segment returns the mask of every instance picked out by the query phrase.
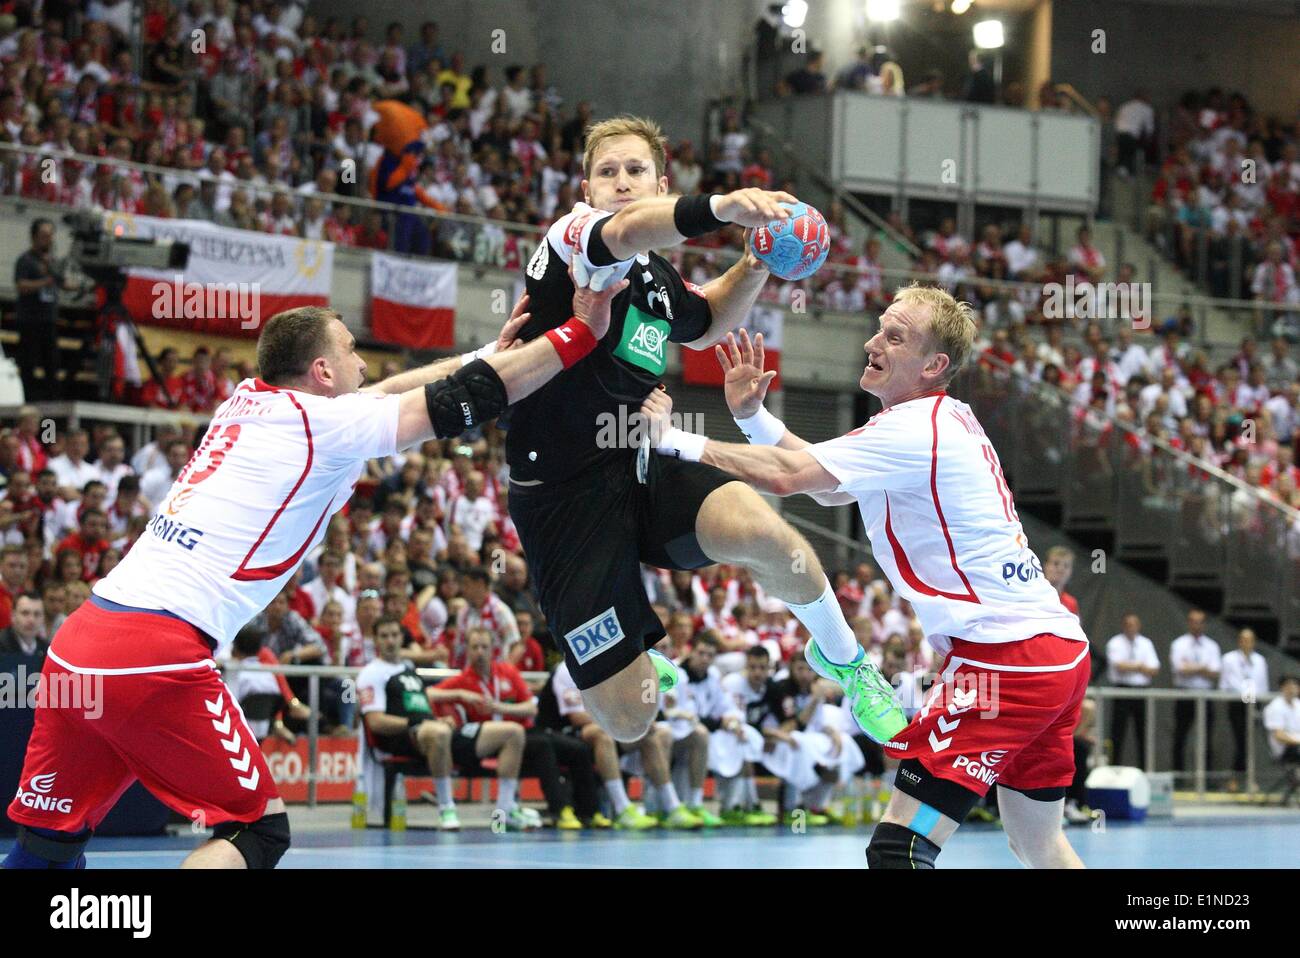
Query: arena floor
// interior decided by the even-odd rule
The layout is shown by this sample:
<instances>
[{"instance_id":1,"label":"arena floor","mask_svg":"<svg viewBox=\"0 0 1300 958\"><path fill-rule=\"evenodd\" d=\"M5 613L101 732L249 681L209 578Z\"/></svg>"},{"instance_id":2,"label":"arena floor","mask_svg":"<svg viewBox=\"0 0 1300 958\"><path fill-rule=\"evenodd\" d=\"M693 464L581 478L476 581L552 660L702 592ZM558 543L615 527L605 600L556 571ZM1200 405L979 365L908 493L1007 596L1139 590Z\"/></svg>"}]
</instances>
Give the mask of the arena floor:
<instances>
[{"instance_id":1,"label":"arena floor","mask_svg":"<svg viewBox=\"0 0 1300 958\"><path fill-rule=\"evenodd\" d=\"M869 829L820 828L801 835L774 829L721 829L704 833L542 832L498 835L483 827L450 834L414 829L399 834L373 829L362 832L348 829L346 807L293 811L294 845L280 864L282 868L804 868L862 868ZM1178 808L1174 818L1137 824L1110 822L1103 831L1084 827L1070 829L1069 838L1090 868L1294 868L1300 841L1300 811L1279 809L1199 806ZM157 838L101 838L94 841L87 856L91 868L169 868L178 865L197 842L187 833ZM943 853L939 862L943 868L1018 868L997 825L966 825ZM414 810L412 822L419 825L421 811Z\"/></svg>"}]
</instances>

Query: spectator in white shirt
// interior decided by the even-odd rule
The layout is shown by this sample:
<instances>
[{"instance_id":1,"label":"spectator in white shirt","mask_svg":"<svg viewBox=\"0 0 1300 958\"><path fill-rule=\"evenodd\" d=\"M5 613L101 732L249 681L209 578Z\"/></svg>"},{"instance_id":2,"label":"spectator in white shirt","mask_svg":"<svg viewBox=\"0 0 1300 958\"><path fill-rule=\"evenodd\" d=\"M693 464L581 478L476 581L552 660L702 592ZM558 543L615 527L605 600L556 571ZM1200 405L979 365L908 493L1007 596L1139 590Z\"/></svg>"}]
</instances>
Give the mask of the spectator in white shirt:
<instances>
[{"instance_id":1,"label":"spectator in white shirt","mask_svg":"<svg viewBox=\"0 0 1300 958\"><path fill-rule=\"evenodd\" d=\"M1141 633L1141 621L1135 613L1127 613L1122 620L1122 632L1110 638L1106 645L1107 678L1110 685L1137 688L1149 688L1159 671L1159 658L1152 641ZM1115 764L1124 764L1121 758L1129 727L1134 728L1137 748L1137 767L1146 768L1146 700L1121 698L1115 700L1111 733Z\"/></svg>"},{"instance_id":2,"label":"spectator in white shirt","mask_svg":"<svg viewBox=\"0 0 1300 958\"><path fill-rule=\"evenodd\" d=\"M1294 359L1289 356L1289 342L1283 337L1279 336L1272 339L1270 355L1262 361L1268 386L1275 392L1282 392L1300 376L1300 367Z\"/></svg>"},{"instance_id":3,"label":"spectator in white shirt","mask_svg":"<svg viewBox=\"0 0 1300 958\"><path fill-rule=\"evenodd\" d=\"M495 533L495 510L490 499L484 495L485 478L482 472L475 470L467 476L464 494L453 500L449 510L451 525L459 529L465 537L468 547L477 554L481 548L484 536L489 532Z\"/></svg>"},{"instance_id":4,"label":"spectator in white shirt","mask_svg":"<svg viewBox=\"0 0 1300 958\"><path fill-rule=\"evenodd\" d=\"M317 566L317 576L303 587L310 597L316 609L323 610L327 602L333 601L338 603L343 612L342 630L347 631L356 629L357 623L356 615L357 601L344 587L342 582L343 558L338 552L326 551L320 555Z\"/></svg>"},{"instance_id":5,"label":"spectator in white shirt","mask_svg":"<svg viewBox=\"0 0 1300 958\"><path fill-rule=\"evenodd\" d=\"M533 99L532 92L527 88L524 67L517 65L508 66L505 72L507 85L501 92L507 112L512 122L517 123L533 109Z\"/></svg>"},{"instance_id":6,"label":"spectator in white shirt","mask_svg":"<svg viewBox=\"0 0 1300 958\"><path fill-rule=\"evenodd\" d=\"M1131 328L1127 325L1121 325L1118 331L1118 341L1111 352L1121 377L1121 382L1126 383L1135 376L1149 377L1149 359L1146 349L1134 342Z\"/></svg>"},{"instance_id":7,"label":"spectator in white shirt","mask_svg":"<svg viewBox=\"0 0 1300 958\"><path fill-rule=\"evenodd\" d=\"M1117 169L1124 177L1134 174L1138 150L1155 134L1155 112L1150 103L1147 92L1139 89L1134 97L1121 105L1115 115L1116 140L1118 149L1118 162Z\"/></svg>"},{"instance_id":8,"label":"spectator in white shirt","mask_svg":"<svg viewBox=\"0 0 1300 958\"><path fill-rule=\"evenodd\" d=\"M69 432L66 437L65 453L50 460L48 466L55 474L61 494L65 499L75 498L90 480L99 478L98 469L86 459L89 449L89 436L85 429L77 429Z\"/></svg>"},{"instance_id":9,"label":"spectator in white shirt","mask_svg":"<svg viewBox=\"0 0 1300 958\"><path fill-rule=\"evenodd\" d=\"M1276 436L1281 443L1289 443L1293 440L1295 431L1300 424L1300 383L1293 382L1265 403L1265 408L1271 415Z\"/></svg>"},{"instance_id":10,"label":"spectator in white shirt","mask_svg":"<svg viewBox=\"0 0 1300 958\"><path fill-rule=\"evenodd\" d=\"M1281 244L1273 242L1268 245L1266 252L1266 259L1257 266L1252 277L1251 292L1256 300L1278 303L1300 303L1300 289L1298 289L1295 273L1291 266L1283 260Z\"/></svg>"},{"instance_id":11,"label":"spectator in white shirt","mask_svg":"<svg viewBox=\"0 0 1300 958\"><path fill-rule=\"evenodd\" d=\"M173 483L184 467L190 456L191 451L188 443L181 439L173 439L166 448L166 458L163 464L152 469L141 479L141 493L148 502L152 513L158 509L167 495Z\"/></svg>"},{"instance_id":12,"label":"spectator in white shirt","mask_svg":"<svg viewBox=\"0 0 1300 958\"><path fill-rule=\"evenodd\" d=\"M1032 234L1030 226L1026 221L1021 223L1017 238L1007 243L1004 248L1008 278L1018 280L1030 280L1035 278L1041 268L1041 257L1032 242Z\"/></svg>"},{"instance_id":13,"label":"spectator in white shirt","mask_svg":"<svg viewBox=\"0 0 1300 958\"><path fill-rule=\"evenodd\" d=\"M167 444L173 440L180 438L180 428L172 423L164 423L157 427L155 439L144 445L132 456L131 467L138 476L144 477L152 470L165 464Z\"/></svg>"},{"instance_id":14,"label":"spectator in white shirt","mask_svg":"<svg viewBox=\"0 0 1300 958\"><path fill-rule=\"evenodd\" d=\"M1233 769L1240 774L1246 771L1246 737L1249 731L1246 721L1246 703L1254 701L1258 696L1268 691L1268 671L1266 659L1255 649L1257 639L1254 631L1246 627L1238 633L1238 648L1225 654L1222 659L1219 688L1239 693L1240 701L1228 702L1228 713L1232 729L1235 748Z\"/></svg>"},{"instance_id":15,"label":"spectator in white shirt","mask_svg":"<svg viewBox=\"0 0 1300 958\"><path fill-rule=\"evenodd\" d=\"M1263 723L1269 734L1268 743L1274 758L1290 767L1294 789L1296 769L1300 768L1300 678L1288 676L1281 680L1278 694L1263 711Z\"/></svg>"},{"instance_id":16,"label":"spectator in white shirt","mask_svg":"<svg viewBox=\"0 0 1300 958\"><path fill-rule=\"evenodd\" d=\"M467 571L461 579L462 594L467 604L457 617L458 641L463 642L472 629L485 629L491 634L493 642L493 660L503 658L506 652L521 640L515 615L506 603L492 591L490 575L484 567L478 566ZM451 667L459 667L459 655L453 655Z\"/></svg>"},{"instance_id":17,"label":"spectator in white shirt","mask_svg":"<svg viewBox=\"0 0 1300 958\"><path fill-rule=\"evenodd\" d=\"M1173 641L1170 654L1175 688L1191 690L1210 690L1218 687L1222 653L1216 641L1204 634L1205 612L1193 608L1187 615L1188 632ZM1185 745L1195 720L1195 698L1184 698L1175 701L1174 767L1179 773L1185 770ZM1205 734L1206 768L1211 766L1214 711L1207 702Z\"/></svg>"},{"instance_id":18,"label":"spectator in white shirt","mask_svg":"<svg viewBox=\"0 0 1300 958\"><path fill-rule=\"evenodd\" d=\"M132 468L125 463L125 444L121 437L114 434L100 444L100 457L94 466L99 474L95 476L107 486L107 495L110 500L116 498L118 483L122 477L132 473Z\"/></svg>"}]
</instances>

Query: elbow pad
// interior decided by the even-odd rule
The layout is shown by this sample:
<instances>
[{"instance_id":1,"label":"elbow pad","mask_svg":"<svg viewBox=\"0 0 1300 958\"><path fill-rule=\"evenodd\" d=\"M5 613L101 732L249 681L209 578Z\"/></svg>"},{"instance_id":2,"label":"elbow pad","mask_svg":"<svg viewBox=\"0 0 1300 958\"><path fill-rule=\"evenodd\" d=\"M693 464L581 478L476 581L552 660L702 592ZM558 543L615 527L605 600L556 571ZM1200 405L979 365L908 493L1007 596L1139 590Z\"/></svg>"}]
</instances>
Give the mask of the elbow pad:
<instances>
[{"instance_id":1,"label":"elbow pad","mask_svg":"<svg viewBox=\"0 0 1300 958\"><path fill-rule=\"evenodd\" d=\"M437 438L443 439L456 437L467 430L497 418L508 407L506 387L494 368L484 360L478 359L466 365L447 378L425 386L425 398L430 421Z\"/></svg>"}]
</instances>

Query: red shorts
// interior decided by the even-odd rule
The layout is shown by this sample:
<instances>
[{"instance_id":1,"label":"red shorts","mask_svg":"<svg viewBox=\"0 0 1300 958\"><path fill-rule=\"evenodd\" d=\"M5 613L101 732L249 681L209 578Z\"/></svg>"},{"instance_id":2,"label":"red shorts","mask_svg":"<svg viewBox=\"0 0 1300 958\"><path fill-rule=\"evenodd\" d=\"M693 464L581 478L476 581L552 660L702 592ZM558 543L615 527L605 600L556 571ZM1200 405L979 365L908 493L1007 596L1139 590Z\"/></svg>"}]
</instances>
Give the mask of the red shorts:
<instances>
[{"instance_id":1,"label":"red shorts","mask_svg":"<svg viewBox=\"0 0 1300 958\"><path fill-rule=\"evenodd\" d=\"M904 730L884 746L888 756L899 759L916 758L934 776L949 780L983 796L995 782L1022 791L1070 786L1075 772L1073 734L1091 675L1088 644L1044 633L1020 642L992 645L953 639L953 648L940 671L941 679L927 692L925 704Z\"/></svg>"},{"instance_id":2,"label":"red shorts","mask_svg":"<svg viewBox=\"0 0 1300 958\"><path fill-rule=\"evenodd\" d=\"M263 816L267 803L279 796L262 752L241 711L215 669L209 645L196 627L163 613L107 611L88 600L69 616L54 638L43 669L33 732L29 741L17 796L7 809L13 822L65 831L95 828L136 779L170 808L205 827L228 821L252 822Z\"/></svg>"}]
</instances>

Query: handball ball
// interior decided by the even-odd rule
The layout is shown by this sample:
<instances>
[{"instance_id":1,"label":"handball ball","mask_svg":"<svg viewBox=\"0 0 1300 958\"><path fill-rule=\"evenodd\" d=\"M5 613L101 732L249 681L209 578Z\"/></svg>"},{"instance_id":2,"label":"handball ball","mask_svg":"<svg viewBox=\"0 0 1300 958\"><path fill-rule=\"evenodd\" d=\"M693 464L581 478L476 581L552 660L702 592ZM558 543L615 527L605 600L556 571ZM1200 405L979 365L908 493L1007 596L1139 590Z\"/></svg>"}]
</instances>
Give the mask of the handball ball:
<instances>
[{"instance_id":1,"label":"handball ball","mask_svg":"<svg viewBox=\"0 0 1300 958\"><path fill-rule=\"evenodd\" d=\"M783 279L793 281L804 279L816 272L826 260L830 247L829 227L821 213L815 208L803 202L789 203L780 203L791 212L786 220L774 220L753 230L750 244L753 254L764 263L771 273Z\"/></svg>"}]
</instances>

